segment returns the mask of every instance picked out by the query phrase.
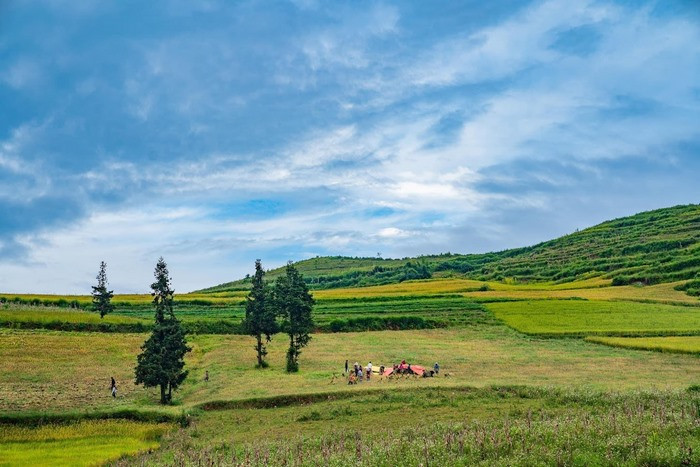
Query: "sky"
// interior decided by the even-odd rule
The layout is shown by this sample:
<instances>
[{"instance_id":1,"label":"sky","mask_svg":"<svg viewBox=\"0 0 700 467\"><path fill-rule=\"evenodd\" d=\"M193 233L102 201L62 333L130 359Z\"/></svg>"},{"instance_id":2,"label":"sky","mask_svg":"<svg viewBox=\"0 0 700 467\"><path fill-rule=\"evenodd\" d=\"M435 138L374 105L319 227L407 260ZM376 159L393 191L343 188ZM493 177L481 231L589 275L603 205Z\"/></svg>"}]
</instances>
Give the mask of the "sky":
<instances>
[{"instance_id":1,"label":"sky","mask_svg":"<svg viewBox=\"0 0 700 467\"><path fill-rule=\"evenodd\" d=\"M402 257L446 252L476 253L534 244L610 219L660 207L700 202L700 3L695 0L623 1L346 1L143 1L0 0L0 292L88 294L103 260L115 293L147 293L158 256L166 258L176 292L185 292L233 280L253 271L256 257L268 268L319 255Z\"/></svg>"}]
</instances>

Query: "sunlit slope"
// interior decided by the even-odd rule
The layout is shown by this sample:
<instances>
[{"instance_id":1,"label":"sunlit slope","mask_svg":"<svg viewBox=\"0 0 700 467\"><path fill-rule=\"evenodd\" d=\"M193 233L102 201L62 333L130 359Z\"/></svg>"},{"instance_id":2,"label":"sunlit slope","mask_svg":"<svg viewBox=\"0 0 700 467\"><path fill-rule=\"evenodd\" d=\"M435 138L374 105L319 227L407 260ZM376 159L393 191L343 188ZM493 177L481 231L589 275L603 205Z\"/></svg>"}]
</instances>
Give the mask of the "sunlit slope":
<instances>
[{"instance_id":1,"label":"sunlit slope","mask_svg":"<svg viewBox=\"0 0 700 467\"><path fill-rule=\"evenodd\" d=\"M641 283L654 284L694 279L700 272L700 205L685 205L645 212L613 220L549 241L532 246L490 253L461 255L451 254L399 259L330 257L318 257L294 263L312 288L318 289L380 285L441 276L454 276L483 281L550 282L566 282L601 277L611 280L614 285ZM206 289L200 292L216 292L246 289L250 282L243 279ZM273 279L283 272L283 268L269 271L268 278Z\"/></svg>"}]
</instances>

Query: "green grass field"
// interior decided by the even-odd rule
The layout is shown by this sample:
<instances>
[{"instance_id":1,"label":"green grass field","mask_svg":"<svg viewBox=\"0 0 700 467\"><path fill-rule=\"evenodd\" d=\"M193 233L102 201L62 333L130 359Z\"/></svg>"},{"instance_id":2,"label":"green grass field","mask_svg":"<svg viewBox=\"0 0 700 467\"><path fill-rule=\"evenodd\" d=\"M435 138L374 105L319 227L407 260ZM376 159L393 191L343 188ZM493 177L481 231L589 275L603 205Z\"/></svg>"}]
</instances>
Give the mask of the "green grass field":
<instances>
[{"instance_id":1,"label":"green grass field","mask_svg":"<svg viewBox=\"0 0 700 467\"><path fill-rule=\"evenodd\" d=\"M301 372L289 375L284 372L285 336L277 335L269 347L270 369L255 370L251 337L206 335L192 336L190 341L195 350L186 358L191 375L177 396L177 403L188 408L212 400L239 400L248 398L347 390L346 382L340 375L345 359L364 362L371 360L375 366L393 364L403 359L430 367L436 360L450 376L430 379L377 379L353 389L361 391L387 387L424 387L462 385L485 386L497 384L519 384L567 387L584 385L599 389L668 388L674 389L685 388L700 381L700 369L694 356L651 353L603 346L576 339L531 339L500 325L479 325L467 328L405 331L316 334L301 356ZM135 358L146 335L140 334L116 334L0 330L0 412L37 411L61 412L102 409L157 408L155 393L132 384ZM109 379L112 375L118 381L119 395L115 402L109 395ZM207 384L202 380L205 369L210 372L211 379Z\"/></svg>"},{"instance_id":2,"label":"green grass field","mask_svg":"<svg viewBox=\"0 0 700 467\"><path fill-rule=\"evenodd\" d=\"M172 433L164 442L164 449L119 463L123 465L170 465L177 463L200 465L379 465L692 465L700 462L700 439L697 435L700 395L679 392L623 394L510 387L476 389L458 388L394 390L346 395L309 404L302 401L278 407L240 408L205 412L194 427Z\"/></svg>"},{"instance_id":3,"label":"green grass field","mask_svg":"<svg viewBox=\"0 0 700 467\"><path fill-rule=\"evenodd\" d=\"M63 425L45 425L38 428L30 428L15 426L0 425L0 465L6 466L67 465L84 466L94 465L116 460L126 455L134 455L144 451L156 449L159 445L162 434L171 427L163 424L142 423L123 420L100 420L96 421L84 421Z\"/></svg>"},{"instance_id":4,"label":"green grass field","mask_svg":"<svg viewBox=\"0 0 700 467\"><path fill-rule=\"evenodd\" d=\"M671 304L675 303L700 305L700 298L691 296L674 288L683 282L676 282L646 286L610 286L609 280L598 277L587 280L560 284L546 283L523 284L461 279L437 279L417 281L409 281L396 284L358 288L343 288L313 291L314 295L318 300L342 298L383 297L428 297L432 295L457 294L476 299L518 299L522 300L580 298L592 300L613 300L646 301Z\"/></svg>"},{"instance_id":5,"label":"green grass field","mask_svg":"<svg viewBox=\"0 0 700 467\"><path fill-rule=\"evenodd\" d=\"M183 430L150 423L124 437L117 429L104 436L61 425L22 429L21 447L16 427L3 426L5 437L0 443L0 458L10 465L68 462L75 457L97 462L151 449L157 450L118 462L129 464L215 463L233 459L243 464L260 455L259 462L283 462L298 454L312 462L346 463L358 438L368 450L364 465L389 465L399 461L410 439L426 439L430 458L451 464L479 459L488 463L509 460L532 464L536 459L556 459L567 451L567 439L584 429L586 443L576 443L575 456L582 462L645 460L667 463L686 459L687 451L679 445L694 447L693 424L687 419L696 397L684 390L700 381L696 355L657 353L607 346L578 339L541 339L528 337L503 325L475 303L447 296L433 311L422 300L391 299L328 300L317 311L328 316L381 315L384 306L407 313L470 316L447 329L316 334L301 356L301 372L290 375L284 371L285 336L277 335L269 347L270 369L256 370L252 338L238 335L190 335L193 352L186 357L190 376L176 396L176 406L158 407L156 392L132 384L135 357L146 335L34 330L0 330L0 416L10 419L47 413L79 418L81 414L156 411L176 416L182 412L193 413L194 425ZM437 360L442 366L442 376L435 378L376 378L350 387L341 373L344 360L391 364L403 359L430 367ZM639 405L630 398L639 390L648 391L660 410L690 405L674 420L624 412L625 408ZM475 434L484 429L499 431L494 445L474 444ZM539 446L533 450L504 446L508 439ZM109 376L118 380L118 399L109 396ZM489 388L526 385L519 395ZM445 443L452 437L463 440L464 450L454 450ZM568 306L591 302L546 300L548 304ZM66 430L75 434L58 440L39 433L62 433ZM622 391L622 409L614 409L617 397L608 391ZM605 446L595 440L602 433L616 441ZM142 434L166 431L160 449L158 438ZM645 304L608 302L613 305L649 306ZM521 305L529 302L507 302L487 305ZM407 463L418 464L421 456L406 458ZM205 369L211 374L209 383L202 380ZM694 307L672 307L696 312ZM325 458L316 457L327 446ZM216 406L227 410L201 410ZM653 436L639 445L645 434ZM530 435L522 435L527 423Z\"/></svg>"},{"instance_id":6,"label":"green grass field","mask_svg":"<svg viewBox=\"0 0 700 467\"><path fill-rule=\"evenodd\" d=\"M671 337L649 337L635 338L613 337L587 337L585 341L598 343L616 347L677 353L700 354L700 336L673 336Z\"/></svg>"},{"instance_id":7,"label":"green grass field","mask_svg":"<svg viewBox=\"0 0 700 467\"><path fill-rule=\"evenodd\" d=\"M355 320L363 318L416 317L436 323L440 326L457 326L492 320L491 316L475 301L459 296L437 296L422 297L369 297L319 300L314 310L315 321L321 330L328 331L331 323L338 320ZM24 305L6 304L0 307L0 327L11 328L29 328L63 330L121 332L130 332L145 331L152 321L153 312L150 306L139 306L117 307L115 311L102 319L94 312L40 306L34 307ZM245 314L244 306L238 303L226 305L179 305L176 309L177 316L189 327L196 330L196 326L205 325L205 332L215 332L221 322L235 326L241 322ZM141 325L140 329L133 327Z\"/></svg>"},{"instance_id":8,"label":"green grass field","mask_svg":"<svg viewBox=\"0 0 700 467\"><path fill-rule=\"evenodd\" d=\"M641 303L571 300L540 300L493 303L487 305L494 315L518 331L532 335L570 336L601 335L700 335L700 308L696 307Z\"/></svg>"}]
</instances>

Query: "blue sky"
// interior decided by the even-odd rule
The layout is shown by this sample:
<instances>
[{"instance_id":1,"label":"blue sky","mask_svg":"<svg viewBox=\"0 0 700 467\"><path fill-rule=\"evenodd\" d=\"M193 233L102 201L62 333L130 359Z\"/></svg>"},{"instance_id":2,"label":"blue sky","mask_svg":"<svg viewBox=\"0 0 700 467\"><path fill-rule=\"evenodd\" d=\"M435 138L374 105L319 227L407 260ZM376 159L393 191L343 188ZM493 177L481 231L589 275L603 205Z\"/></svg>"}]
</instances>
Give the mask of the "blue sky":
<instances>
[{"instance_id":1,"label":"blue sky","mask_svg":"<svg viewBox=\"0 0 700 467\"><path fill-rule=\"evenodd\" d=\"M101 260L107 261L110 284L118 292L146 292L157 257L163 255L169 264L176 290L183 292L242 277L259 257L267 268L318 255L401 257L444 252L480 252L533 244L609 219L645 210L700 201L700 5L695 1L600 1L318 2L311 0L263 2L0 0L0 290L6 292L88 293Z\"/></svg>"}]
</instances>

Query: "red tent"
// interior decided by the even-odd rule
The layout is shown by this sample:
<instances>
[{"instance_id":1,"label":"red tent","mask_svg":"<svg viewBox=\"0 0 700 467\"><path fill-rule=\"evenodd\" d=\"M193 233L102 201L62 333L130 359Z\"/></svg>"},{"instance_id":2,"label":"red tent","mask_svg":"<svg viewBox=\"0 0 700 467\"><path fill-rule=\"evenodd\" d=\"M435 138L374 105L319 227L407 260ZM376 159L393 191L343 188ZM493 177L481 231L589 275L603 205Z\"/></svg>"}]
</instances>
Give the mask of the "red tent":
<instances>
[{"instance_id":1,"label":"red tent","mask_svg":"<svg viewBox=\"0 0 700 467\"><path fill-rule=\"evenodd\" d=\"M415 374L422 377L425 372L424 367L417 365L411 365L403 363L397 366L397 371L403 373L410 373ZM394 368L386 368L383 374L385 376L391 376L394 372Z\"/></svg>"}]
</instances>

